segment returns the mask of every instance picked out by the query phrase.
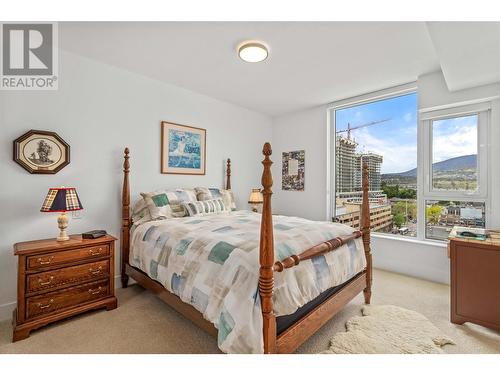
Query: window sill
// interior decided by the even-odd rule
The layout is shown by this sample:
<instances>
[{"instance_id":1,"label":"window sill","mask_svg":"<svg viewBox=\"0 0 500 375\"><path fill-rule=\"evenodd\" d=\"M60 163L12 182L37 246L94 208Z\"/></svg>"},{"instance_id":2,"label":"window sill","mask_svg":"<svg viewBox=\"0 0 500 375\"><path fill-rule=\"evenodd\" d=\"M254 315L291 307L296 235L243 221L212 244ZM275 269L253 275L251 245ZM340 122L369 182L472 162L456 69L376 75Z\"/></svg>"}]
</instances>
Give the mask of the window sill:
<instances>
[{"instance_id":1,"label":"window sill","mask_svg":"<svg viewBox=\"0 0 500 375\"><path fill-rule=\"evenodd\" d=\"M426 246L432 246L440 248L447 248L447 241L442 241L426 239L426 240L415 238L401 237L394 235L389 235L380 233L376 233L372 232L371 235L372 237L390 240L401 241L406 242L413 243Z\"/></svg>"}]
</instances>

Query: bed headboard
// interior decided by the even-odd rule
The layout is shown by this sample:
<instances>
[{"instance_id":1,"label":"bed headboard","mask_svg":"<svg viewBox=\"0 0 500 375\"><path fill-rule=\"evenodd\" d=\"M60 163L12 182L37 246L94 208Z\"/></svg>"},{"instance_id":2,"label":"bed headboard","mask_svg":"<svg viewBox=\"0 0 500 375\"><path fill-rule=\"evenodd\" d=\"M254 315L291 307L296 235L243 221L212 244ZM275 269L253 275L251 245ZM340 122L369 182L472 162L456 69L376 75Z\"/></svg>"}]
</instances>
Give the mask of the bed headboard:
<instances>
[{"instance_id":1,"label":"bed headboard","mask_svg":"<svg viewBox=\"0 0 500 375\"><path fill-rule=\"evenodd\" d=\"M126 287L128 283L128 277L126 274L126 265L129 260L129 252L130 230L131 223L130 210L130 197L129 174L130 170L129 155L129 148L125 147L124 154L123 169L124 175L122 189L122 217L121 240L121 276L122 286Z\"/></svg>"},{"instance_id":2,"label":"bed headboard","mask_svg":"<svg viewBox=\"0 0 500 375\"><path fill-rule=\"evenodd\" d=\"M230 190L231 188L231 160L232 159L228 158L226 164L226 184L225 189Z\"/></svg>"},{"instance_id":3,"label":"bed headboard","mask_svg":"<svg viewBox=\"0 0 500 375\"><path fill-rule=\"evenodd\" d=\"M130 241L130 229L132 225L130 203L130 188L129 179L130 167L129 156L130 152L128 147L124 148L123 174L124 172L122 190L122 214L121 237L121 277L122 285L126 287L128 284L128 277L126 274L126 265L129 261ZM225 189L231 189L231 160L228 158L226 162L226 174Z\"/></svg>"}]
</instances>

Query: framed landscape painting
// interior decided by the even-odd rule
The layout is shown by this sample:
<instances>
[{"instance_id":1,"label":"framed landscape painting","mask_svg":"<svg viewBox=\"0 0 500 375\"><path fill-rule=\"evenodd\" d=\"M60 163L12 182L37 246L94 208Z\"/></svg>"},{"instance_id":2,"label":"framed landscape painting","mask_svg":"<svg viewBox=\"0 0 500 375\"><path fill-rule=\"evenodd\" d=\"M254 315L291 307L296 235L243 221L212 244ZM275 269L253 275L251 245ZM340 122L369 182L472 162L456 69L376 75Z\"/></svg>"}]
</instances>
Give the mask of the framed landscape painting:
<instances>
[{"instance_id":1,"label":"framed landscape painting","mask_svg":"<svg viewBox=\"0 0 500 375\"><path fill-rule=\"evenodd\" d=\"M206 130L199 128L162 121L161 124L161 172L167 174L180 174L205 175L206 149Z\"/></svg>"}]
</instances>

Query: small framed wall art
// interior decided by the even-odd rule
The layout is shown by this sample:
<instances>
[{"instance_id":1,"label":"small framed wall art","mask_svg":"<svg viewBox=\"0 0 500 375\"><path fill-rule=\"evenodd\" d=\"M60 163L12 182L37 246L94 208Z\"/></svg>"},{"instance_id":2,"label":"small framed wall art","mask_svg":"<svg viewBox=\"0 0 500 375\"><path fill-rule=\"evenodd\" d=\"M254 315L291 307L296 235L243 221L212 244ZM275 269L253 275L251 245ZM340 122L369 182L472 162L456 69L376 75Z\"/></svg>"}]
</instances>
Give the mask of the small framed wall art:
<instances>
[{"instance_id":1,"label":"small framed wall art","mask_svg":"<svg viewBox=\"0 0 500 375\"><path fill-rule=\"evenodd\" d=\"M70 163L70 147L59 135L54 132L35 130L31 130L13 141L13 160L20 165L30 173L35 174L54 174L58 172L63 168Z\"/></svg>"},{"instance_id":2,"label":"small framed wall art","mask_svg":"<svg viewBox=\"0 0 500 375\"><path fill-rule=\"evenodd\" d=\"M304 149L299 151L283 152L282 155L282 190L304 191L305 173L305 153Z\"/></svg>"},{"instance_id":3,"label":"small framed wall art","mask_svg":"<svg viewBox=\"0 0 500 375\"><path fill-rule=\"evenodd\" d=\"M206 130L199 128L162 121L161 124L161 173L172 174L204 175L206 170Z\"/></svg>"}]
</instances>

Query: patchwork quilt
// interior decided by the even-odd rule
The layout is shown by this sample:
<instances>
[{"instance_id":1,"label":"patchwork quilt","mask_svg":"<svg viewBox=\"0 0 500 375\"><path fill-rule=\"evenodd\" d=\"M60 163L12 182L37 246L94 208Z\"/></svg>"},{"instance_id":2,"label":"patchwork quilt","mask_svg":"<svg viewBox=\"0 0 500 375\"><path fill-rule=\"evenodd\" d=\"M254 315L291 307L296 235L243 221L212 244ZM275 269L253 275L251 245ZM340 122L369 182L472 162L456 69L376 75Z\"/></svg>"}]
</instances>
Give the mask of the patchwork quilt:
<instances>
[{"instance_id":1,"label":"patchwork quilt","mask_svg":"<svg viewBox=\"0 0 500 375\"><path fill-rule=\"evenodd\" d=\"M176 218L151 221L132 227L130 264L144 271L153 279L161 283L165 288L196 308L218 328L218 346L225 353L263 353L262 317L258 289L259 260L260 214L246 211L234 211L210 216ZM300 307L331 287L342 284L363 270L366 265L362 242L359 238L334 251L301 263L297 266L275 274L275 285L273 301L276 316L292 314ZM338 223L312 221L295 217L273 216L275 251L275 259L280 260L293 254L298 254L323 241L352 233L354 229Z\"/></svg>"}]
</instances>

